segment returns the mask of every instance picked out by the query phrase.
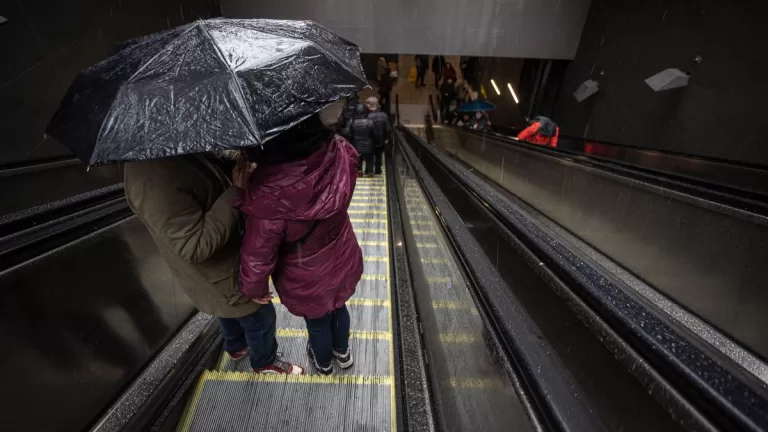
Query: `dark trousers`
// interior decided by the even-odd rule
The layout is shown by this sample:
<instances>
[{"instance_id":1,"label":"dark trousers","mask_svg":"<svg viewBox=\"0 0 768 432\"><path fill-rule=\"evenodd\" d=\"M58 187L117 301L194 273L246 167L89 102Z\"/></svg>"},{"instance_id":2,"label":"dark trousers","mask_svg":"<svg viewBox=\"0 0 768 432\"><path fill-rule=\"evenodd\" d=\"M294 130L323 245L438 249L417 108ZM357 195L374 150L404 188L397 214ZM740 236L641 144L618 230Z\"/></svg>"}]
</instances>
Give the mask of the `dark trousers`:
<instances>
[{"instance_id":1,"label":"dark trousers","mask_svg":"<svg viewBox=\"0 0 768 432\"><path fill-rule=\"evenodd\" d=\"M276 358L278 345L276 339L276 313L273 304L269 303L260 307L255 313L239 318L218 318L219 323L224 342L224 350L230 353L236 352L248 347L250 351L250 363L253 368L262 368L272 364Z\"/></svg>"},{"instance_id":2,"label":"dark trousers","mask_svg":"<svg viewBox=\"0 0 768 432\"><path fill-rule=\"evenodd\" d=\"M386 92L388 93L379 93L379 103L381 106L381 111L386 113L388 116L391 114L390 97L390 93Z\"/></svg>"},{"instance_id":3,"label":"dark trousers","mask_svg":"<svg viewBox=\"0 0 768 432\"><path fill-rule=\"evenodd\" d=\"M415 83L417 87L422 86L422 87L425 85L424 82L427 70L427 68L425 67L419 67L421 68L417 68L417 78L416 83Z\"/></svg>"},{"instance_id":4,"label":"dark trousers","mask_svg":"<svg viewBox=\"0 0 768 432\"><path fill-rule=\"evenodd\" d=\"M377 174L382 174L382 165L383 159L384 145L377 147L376 148L374 152L374 173Z\"/></svg>"},{"instance_id":5,"label":"dark trousers","mask_svg":"<svg viewBox=\"0 0 768 432\"><path fill-rule=\"evenodd\" d=\"M350 323L350 317L346 306L342 306L320 318L314 319L305 318L307 328L309 336L309 342L319 366L324 367L329 367L333 358L332 350L342 354L347 352L349 345Z\"/></svg>"},{"instance_id":6,"label":"dark trousers","mask_svg":"<svg viewBox=\"0 0 768 432\"><path fill-rule=\"evenodd\" d=\"M360 154L359 159L358 172L364 172L364 174L372 174L374 166L374 157L375 159L374 153L368 153L366 154Z\"/></svg>"},{"instance_id":7,"label":"dark trousers","mask_svg":"<svg viewBox=\"0 0 768 432\"><path fill-rule=\"evenodd\" d=\"M442 73L440 72L436 72L434 73L435 77L435 88L439 88L440 82L442 75Z\"/></svg>"}]
</instances>

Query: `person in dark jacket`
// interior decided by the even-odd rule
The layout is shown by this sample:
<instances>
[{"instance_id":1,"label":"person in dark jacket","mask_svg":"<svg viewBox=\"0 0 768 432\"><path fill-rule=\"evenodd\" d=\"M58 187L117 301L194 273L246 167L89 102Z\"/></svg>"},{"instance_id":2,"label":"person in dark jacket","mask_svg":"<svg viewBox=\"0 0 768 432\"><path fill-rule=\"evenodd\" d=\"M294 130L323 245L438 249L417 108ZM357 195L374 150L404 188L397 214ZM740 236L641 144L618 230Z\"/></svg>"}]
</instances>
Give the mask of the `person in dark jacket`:
<instances>
[{"instance_id":1,"label":"person in dark jacket","mask_svg":"<svg viewBox=\"0 0 768 432\"><path fill-rule=\"evenodd\" d=\"M280 359L276 338L276 311L270 302L254 302L238 290L237 272L240 266L239 253L241 238L239 234L240 213L232 206L237 189L220 170L199 154L127 163L124 172L124 187L128 205L147 228L170 269L175 281L188 296L199 310L217 317L224 340L224 349L234 361L250 356L250 364L255 372L267 374L304 374L303 369ZM235 185L243 186L248 172L241 167L234 172Z\"/></svg>"},{"instance_id":2,"label":"person in dark jacket","mask_svg":"<svg viewBox=\"0 0 768 432\"><path fill-rule=\"evenodd\" d=\"M363 256L347 212L357 179L357 152L346 140L323 127L318 115L314 115L266 144L248 151L248 158L258 164L236 205L245 216L245 234L241 249L240 290L250 298L265 300L271 299L268 282L271 277L282 304L293 314L305 318L309 339L307 352L311 363L320 374L331 375L334 371L332 361L344 369L353 365L353 357L349 346L350 318L345 304L354 293L363 272Z\"/></svg>"},{"instance_id":3,"label":"person in dark jacket","mask_svg":"<svg viewBox=\"0 0 768 432\"><path fill-rule=\"evenodd\" d=\"M379 103L383 112L388 114L391 112L390 99L390 95L392 90L392 86L391 69L385 67L385 72L380 78L378 91L379 97Z\"/></svg>"},{"instance_id":4,"label":"person in dark jacket","mask_svg":"<svg viewBox=\"0 0 768 432\"><path fill-rule=\"evenodd\" d=\"M435 55L433 58L431 66L431 69L435 77L435 89L439 88L443 72L446 62L444 57Z\"/></svg>"},{"instance_id":5,"label":"person in dark jacket","mask_svg":"<svg viewBox=\"0 0 768 432\"><path fill-rule=\"evenodd\" d=\"M456 87L452 78L446 78L440 88L440 113L442 121L446 122L447 117L450 110L451 103L456 99L457 95Z\"/></svg>"},{"instance_id":6,"label":"person in dark jacket","mask_svg":"<svg viewBox=\"0 0 768 432\"><path fill-rule=\"evenodd\" d=\"M344 108L342 109L338 123L338 127L341 129L345 128L349 121L353 118L356 107L359 103L359 96L356 91L354 94L348 97L345 102Z\"/></svg>"},{"instance_id":7,"label":"person in dark jacket","mask_svg":"<svg viewBox=\"0 0 768 432\"><path fill-rule=\"evenodd\" d=\"M376 131L376 138L374 154L374 174L378 175L382 174L382 161L384 149L392 133L392 126L388 115L379 110L378 101L374 96L366 100L367 108L369 112L368 117L374 124Z\"/></svg>"},{"instance_id":8,"label":"person in dark jacket","mask_svg":"<svg viewBox=\"0 0 768 432\"><path fill-rule=\"evenodd\" d=\"M416 87L425 87L425 79L428 68L429 59L429 55L415 55L415 60L417 71L417 79L415 83Z\"/></svg>"},{"instance_id":9,"label":"person in dark jacket","mask_svg":"<svg viewBox=\"0 0 768 432\"><path fill-rule=\"evenodd\" d=\"M529 126L518 134L517 138L520 140L535 144L553 147L557 147L557 144L559 136L559 128L553 120L543 116L537 116Z\"/></svg>"},{"instance_id":10,"label":"person in dark jacket","mask_svg":"<svg viewBox=\"0 0 768 432\"><path fill-rule=\"evenodd\" d=\"M372 120L368 119L368 112L367 107L363 104L357 104L354 115L343 132L344 137L353 145L359 155L358 174L363 175L372 176L374 171L375 145L377 141L377 132Z\"/></svg>"}]
</instances>

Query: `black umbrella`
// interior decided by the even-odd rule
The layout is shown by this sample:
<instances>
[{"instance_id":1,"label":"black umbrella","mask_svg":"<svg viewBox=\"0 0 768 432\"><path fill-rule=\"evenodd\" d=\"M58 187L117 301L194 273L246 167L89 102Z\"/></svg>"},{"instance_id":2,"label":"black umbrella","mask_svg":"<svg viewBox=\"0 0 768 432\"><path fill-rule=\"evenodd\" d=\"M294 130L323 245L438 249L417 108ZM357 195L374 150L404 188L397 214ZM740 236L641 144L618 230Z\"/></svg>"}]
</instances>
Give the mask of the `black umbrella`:
<instances>
[{"instance_id":1,"label":"black umbrella","mask_svg":"<svg viewBox=\"0 0 768 432\"><path fill-rule=\"evenodd\" d=\"M75 80L47 128L47 133L91 165L140 160L176 155L229 149L262 144L331 103L349 95L367 85L357 46L311 21L213 19L197 22L127 42L111 57L81 72Z\"/></svg>"}]
</instances>

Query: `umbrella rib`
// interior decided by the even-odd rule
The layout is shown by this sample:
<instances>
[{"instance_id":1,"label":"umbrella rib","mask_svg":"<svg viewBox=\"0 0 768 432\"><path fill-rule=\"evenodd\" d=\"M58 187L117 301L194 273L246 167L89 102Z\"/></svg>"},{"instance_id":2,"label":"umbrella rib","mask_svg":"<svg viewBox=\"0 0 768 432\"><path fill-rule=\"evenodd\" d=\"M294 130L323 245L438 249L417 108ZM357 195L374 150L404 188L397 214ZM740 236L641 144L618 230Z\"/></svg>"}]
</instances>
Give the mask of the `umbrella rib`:
<instances>
[{"instance_id":1,"label":"umbrella rib","mask_svg":"<svg viewBox=\"0 0 768 432\"><path fill-rule=\"evenodd\" d=\"M125 81L129 82L140 73L159 56L165 51L165 49L179 37L183 36L194 28L195 24L202 22L199 20L194 24L190 24L189 27L185 31L178 35L178 37L170 40L153 56L131 75L132 76Z\"/></svg>"},{"instance_id":2,"label":"umbrella rib","mask_svg":"<svg viewBox=\"0 0 768 432\"><path fill-rule=\"evenodd\" d=\"M206 35L210 40L215 49L218 56L228 70L235 81L236 90L241 102L241 108L246 107L245 97L239 84L236 72L234 70L226 60L222 51L206 27L204 21L199 20L200 25ZM261 144L261 137L251 115L245 112L245 116L252 133L257 142Z\"/></svg>"}]
</instances>

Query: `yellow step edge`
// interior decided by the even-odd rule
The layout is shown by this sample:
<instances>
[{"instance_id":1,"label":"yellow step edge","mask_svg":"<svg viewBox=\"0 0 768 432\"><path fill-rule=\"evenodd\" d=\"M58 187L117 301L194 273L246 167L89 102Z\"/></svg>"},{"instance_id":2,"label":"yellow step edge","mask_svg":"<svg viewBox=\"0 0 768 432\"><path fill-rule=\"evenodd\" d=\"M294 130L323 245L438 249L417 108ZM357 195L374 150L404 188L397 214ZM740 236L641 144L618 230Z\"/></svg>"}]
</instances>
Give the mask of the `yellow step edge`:
<instances>
[{"instance_id":1,"label":"yellow step edge","mask_svg":"<svg viewBox=\"0 0 768 432\"><path fill-rule=\"evenodd\" d=\"M358 233L368 233L383 234L387 234L387 230L385 229L381 229L361 228L354 228L354 232Z\"/></svg>"},{"instance_id":2,"label":"yellow step edge","mask_svg":"<svg viewBox=\"0 0 768 432\"><path fill-rule=\"evenodd\" d=\"M388 221L386 219L380 218L350 218L351 223L375 223L380 224L385 223Z\"/></svg>"},{"instance_id":3,"label":"yellow step edge","mask_svg":"<svg viewBox=\"0 0 768 432\"><path fill-rule=\"evenodd\" d=\"M364 246L379 246L383 247L386 246L386 242L382 241L358 241L359 245Z\"/></svg>"},{"instance_id":4,"label":"yellow step edge","mask_svg":"<svg viewBox=\"0 0 768 432\"><path fill-rule=\"evenodd\" d=\"M355 214L369 214L386 215L387 213L386 211L382 210L348 210L347 213L351 215Z\"/></svg>"},{"instance_id":5,"label":"yellow step edge","mask_svg":"<svg viewBox=\"0 0 768 432\"><path fill-rule=\"evenodd\" d=\"M384 208L385 204L372 203L368 202L351 202L349 206L350 207L379 207Z\"/></svg>"},{"instance_id":6,"label":"yellow step edge","mask_svg":"<svg viewBox=\"0 0 768 432\"><path fill-rule=\"evenodd\" d=\"M244 382L263 383L310 384L365 385L393 385L393 376L377 376L371 375L367 376L355 375L333 375L329 376L321 375L293 375L271 374L259 374L251 372L227 371L204 371L201 376L201 386L210 381Z\"/></svg>"},{"instance_id":7,"label":"yellow step edge","mask_svg":"<svg viewBox=\"0 0 768 432\"><path fill-rule=\"evenodd\" d=\"M380 340L391 340L392 336L389 332L383 331L361 330L350 330L350 339L363 339L367 340L371 339ZM307 329L299 329L293 328L291 329L281 328L276 329L276 336L283 338L307 338Z\"/></svg>"},{"instance_id":8,"label":"yellow step edge","mask_svg":"<svg viewBox=\"0 0 768 432\"><path fill-rule=\"evenodd\" d=\"M345 304L349 306L365 306L384 307L388 307L390 306L388 301L383 299L375 299L357 298L353 298L348 300ZM281 304L280 297L275 297L272 301L277 304Z\"/></svg>"},{"instance_id":9,"label":"yellow step edge","mask_svg":"<svg viewBox=\"0 0 768 432\"><path fill-rule=\"evenodd\" d=\"M386 281L387 279L387 275L366 274L363 274L361 279L363 280L367 280Z\"/></svg>"},{"instance_id":10,"label":"yellow step edge","mask_svg":"<svg viewBox=\"0 0 768 432\"><path fill-rule=\"evenodd\" d=\"M364 255L364 261L375 262L388 262L388 258L387 257L379 256L374 256Z\"/></svg>"}]
</instances>

